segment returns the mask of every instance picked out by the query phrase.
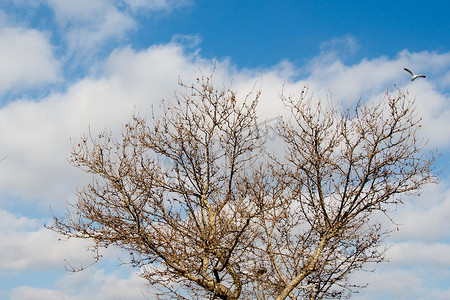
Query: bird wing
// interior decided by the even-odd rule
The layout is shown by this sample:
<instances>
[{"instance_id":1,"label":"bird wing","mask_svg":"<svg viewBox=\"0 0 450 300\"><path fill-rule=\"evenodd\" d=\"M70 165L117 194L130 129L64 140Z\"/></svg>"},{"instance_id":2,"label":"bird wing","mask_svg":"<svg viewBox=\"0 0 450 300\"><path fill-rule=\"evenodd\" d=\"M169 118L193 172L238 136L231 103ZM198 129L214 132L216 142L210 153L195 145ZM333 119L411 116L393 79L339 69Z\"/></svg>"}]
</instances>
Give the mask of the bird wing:
<instances>
[{"instance_id":1,"label":"bird wing","mask_svg":"<svg viewBox=\"0 0 450 300\"><path fill-rule=\"evenodd\" d=\"M411 74L413 76L416 74L412 73L414 72L406 68L404 68L404 70Z\"/></svg>"},{"instance_id":2,"label":"bird wing","mask_svg":"<svg viewBox=\"0 0 450 300\"><path fill-rule=\"evenodd\" d=\"M414 78L410 79L413 81L418 78L426 78L426 76L422 74L420 75L416 75L412 77Z\"/></svg>"}]
</instances>

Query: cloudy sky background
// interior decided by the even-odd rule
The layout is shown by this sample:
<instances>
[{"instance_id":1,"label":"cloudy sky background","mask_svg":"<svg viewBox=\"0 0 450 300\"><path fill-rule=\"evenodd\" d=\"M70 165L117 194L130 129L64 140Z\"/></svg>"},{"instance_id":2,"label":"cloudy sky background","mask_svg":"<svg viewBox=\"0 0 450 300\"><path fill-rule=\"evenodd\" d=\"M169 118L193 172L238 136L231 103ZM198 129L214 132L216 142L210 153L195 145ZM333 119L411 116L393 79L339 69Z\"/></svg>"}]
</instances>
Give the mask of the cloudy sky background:
<instances>
[{"instance_id":1,"label":"cloudy sky background","mask_svg":"<svg viewBox=\"0 0 450 300\"><path fill-rule=\"evenodd\" d=\"M450 144L450 23L448 19L449 4L444 1L370 1L273 1L126 0L0 0L0 159L5 158L0 163L0 299L144 299L149 296L144 283L129 266L119 266L120 251L109 249L103 262L77 274L70 274L64 270L65 259L75 265L92 261L86 242L76 240L58 241L58 236L42 227L51 220L49 206L56 212L62 212L66 201L72 201L75 188L85 182L84 175L67 162L71 143L88 131L108 129L118 132L135 110L145 114L163 98L171 99L179 77L188 82L212 69L214 59L217 65L217 85L228 84L231 80L239 95L245 95L255 84L262 89L260 108L261 119L268 119L281 109L279 97L284 83L287 92L296 92L306 85L316 96L324 99L331 93L336 100L349 105L361 98L365 101L379 99L387 90L404 89L416 98L418 111L423 120L422 137L429 139L429 149L438 148L441 155L437 166L443 171L440 184L427 187L419 198L407 198L394 215L401 228L390 237L389 263L378 265L375 273L362 272L353 275L355 282L369 282L369 286L353 299L450 299L450 181L448 167ZM408 67L428 77L412 82L402 67Z\"/></svg>"}]
</instances>

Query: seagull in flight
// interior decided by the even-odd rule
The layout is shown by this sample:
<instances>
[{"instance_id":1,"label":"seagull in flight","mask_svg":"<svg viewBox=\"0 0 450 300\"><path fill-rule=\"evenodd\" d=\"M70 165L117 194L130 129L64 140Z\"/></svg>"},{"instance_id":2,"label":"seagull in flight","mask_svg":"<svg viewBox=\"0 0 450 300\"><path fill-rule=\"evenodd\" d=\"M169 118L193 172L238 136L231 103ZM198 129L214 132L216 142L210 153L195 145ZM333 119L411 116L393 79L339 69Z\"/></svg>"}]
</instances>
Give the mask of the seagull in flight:
<instances>
[{"instance_id":1,"label":"seagull in flight","mask_svg":"<svg viewBox=\"0 0 450 300\"><path fill-rule=\"evenodd\" d=\"M426 76L421 74L419 75L417 75L412 71L410 69L404 68L404 70L408 72L410 75L411 73L412 78L411 81L413 81L418 78L420 77L422 78L426 78Z\"/></svg>"}]
</instances>

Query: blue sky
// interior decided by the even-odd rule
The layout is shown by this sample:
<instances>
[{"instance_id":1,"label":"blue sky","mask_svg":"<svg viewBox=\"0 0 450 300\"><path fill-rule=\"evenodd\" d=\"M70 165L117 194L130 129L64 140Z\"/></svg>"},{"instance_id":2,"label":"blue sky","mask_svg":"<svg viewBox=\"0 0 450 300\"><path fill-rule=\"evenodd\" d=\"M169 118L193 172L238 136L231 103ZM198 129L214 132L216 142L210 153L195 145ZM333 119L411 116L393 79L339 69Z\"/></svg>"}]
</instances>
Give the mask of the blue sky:
<instances>
[{"instance_id":1,"label":"blue sky","mask_svg":"<svg viewBox=\"0 0 450 300\"><path fill-rule=\"evenodd\" d=\"M438 148L441 154L438 165L443 171L439 185L426 187L420 197L406 198L393 217L402 226L390 238L389 263L376 266L377 272L355 274L353 280L371 284L353 299L395 299L450 299L450 229L450 182L448 170L450 142L450 46L448 13L450 6L446 1L305 1L86 0L0 0L0 157L6 157L0 164L0 299L143 299L144 283L127 267L118 267L117 250L108 249L106 261L74 276L64 271L64 258L76 264L91 260L84 241L59 242L57 236L41 226L50 220L49 206L61 213L66 201L72 201L74 189L87 179L67 162L71 139L75 140L88 130L112 129L117 131L136 109L144 113L161 99L171 97L179 76L188 82L211 68L215 58L217 65L217 82L232 82L239 93L246 94L256 82L262 91L260 114L262 119L273 117L281 108L279 97L283 83L287 92L296 92L306 85L321 99L332 93L334 99L344 104L379 99L387 89L393 90L395 86L406 89L416 98L418 111L423 120L422 137L429 140L429 149ZM402 67L408 67L428 77L412 82Z\"/></svg>"}]
</instances>

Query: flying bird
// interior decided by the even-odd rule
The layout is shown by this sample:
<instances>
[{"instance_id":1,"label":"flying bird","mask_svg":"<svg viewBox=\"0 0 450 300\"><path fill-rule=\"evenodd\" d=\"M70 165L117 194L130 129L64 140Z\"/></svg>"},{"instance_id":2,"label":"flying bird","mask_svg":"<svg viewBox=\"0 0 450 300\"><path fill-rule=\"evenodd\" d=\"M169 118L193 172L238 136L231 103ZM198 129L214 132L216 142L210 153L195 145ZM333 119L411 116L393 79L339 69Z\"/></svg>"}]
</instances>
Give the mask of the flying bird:
<instances>
[{"instance_id":1,"label":"flying bird","mask_svg":"<svg viewBox=\"0 0 450 300\"><path fill-rule=\"evenodd\" d=\"M422 78L426 78L426 76L421 74L419 75L417 75L412 71L410 69L404 68L404 70L408 72L410 75L411 73L412 78L411 81L413 81L418 78L420 77Z\"/></svg>"}]
</instances>

